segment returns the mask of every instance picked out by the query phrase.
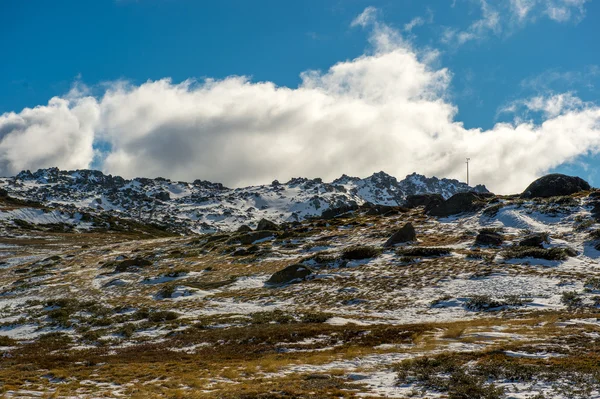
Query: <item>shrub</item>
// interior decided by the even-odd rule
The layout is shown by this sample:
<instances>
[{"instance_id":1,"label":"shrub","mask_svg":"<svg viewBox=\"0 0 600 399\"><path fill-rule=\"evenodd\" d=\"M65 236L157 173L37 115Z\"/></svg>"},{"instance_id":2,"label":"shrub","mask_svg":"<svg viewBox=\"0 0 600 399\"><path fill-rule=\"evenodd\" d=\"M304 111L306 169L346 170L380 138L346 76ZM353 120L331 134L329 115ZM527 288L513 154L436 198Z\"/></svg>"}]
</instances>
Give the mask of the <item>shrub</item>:
<instances>
[{"instance_id":1,"label":"shrub","mask_svg":"<svg viewBox=\"0 0 600 399\"><path fill-rule=\"evenodd\" d=\"M17 344L17 341L7 336L0 336L0 346L13 346Z\"/></svg>"},{"instance_id":2,"label":"shrub","mask_svg":"<svg viewBox=\"0 0 600 399\"><path fill-rule=\"evenodd\" d=\"M136 330L136 329L135 325L131 323L127 323L120 328L118 332L124 337L126 338L130 338Z\"/></svg>"},{"instance_id":3,"label":"shrub","mask_svg":"<svg viewBox=\"0 0 600 399\"><path fill-rule=\"evenodd\" d=\"M576 251L570 248L542 248L522 246L513 246L502 252L502 255L507 259L534 258L547 260L562 261L577 255Z\"/></svg>"},{"instance_id":4,"label":"shrub","mask_svg":"<svg viewBox=\"0 0 600 399\"><path fill-rule=\"evenodd\" d=\"M287 314L280 310L275 310L271 312L259 312L251 314L252 319L251 322L253 324L267 324L271 323L286 324L293 323L294 319L291 315Z\"/></svg>"},{"instance_id":5,"label":"shrub","mask_svg":"<svg viewBox=\"0 0 600 399\"><path fill-rule=\"evenodd\" d=\"M359 260L371 258L375 258L381 254L381 249L370 246L354 246L345 249L342 254L342 259L353 260Z\"/></svg>"},{"instance_id":6,"label":"shrub","mask_svg":"<svg viewBox=\"0 0 600 399\"><path fill-rule=\"evenodd\" d=\"M451 249L447 248L437 247L406 247L404 248L398 248L396 251L397 255L405 257L407 256L420 257L434 257L448 255L451 253Z\"/></svg>"},{"instance_id":7,"label":"shrub","mask_svg":"<svg viewBox=\"0 0 600 399\"><path fill-rule=\"evenodd\" d=\"M600 278L596 277L592 277L592 278L587 279L584 285L585 289L589 291L595 291L600 290Z\"/></svg>"},{"instance_id":8,"label":"shrub","mask_svg":"<svg viewBox=\"0 0 600 399\"><path fill-rule=\"evenodd\" d=\"M302 315L301 320L302 323L323 323L327 321L328 319L332 317L332 315L328 313L316 312L307 312Z\"/></svg>"},{"instance_id":9,"label":"shrub","mask_svg":"<svg viewBox=\"0 0 600 399\"><path fill-rule=\"evenodd\" d=\"M173 294L175 291L175 285L171 284L167 284L169 285L166 285L158 291L157 296L157 297L165 299L167 298L171 298Z\"/></svg>"},{"instance_id":10,"label":"shrub","mask_svg":"<svg viewBox=\"0 0 600 399\"><path fill-rule=\"evenodd\" d=\"M506 306L507 303L496 300L492 298L488 295L475 295L467 300L465 306L468 310L477 311L485 311Z\"/></svg>"},{"instance_id":11,"label":"shrub","mask_svg":"<svg viewBox=\"0 0 600 399\"><path fill-rule=\"evenodd\" d=\"M176 312L170 311L156 311L149 314L148 319L149 321L156 322L172 321L177 319L179 316Z\"/></svg>"},{"instance_id":12,"label":"shrub","mask_svg":"<svg viewBox=\"0 0 600 399\"><path fill-rule=\"evenodd\" d=\"M574 308L581 307L583 303L583 301L579 294L575 291L566 291L562 293L561 302L566 306L569 308Z\"/></svg>"}]
</instances>

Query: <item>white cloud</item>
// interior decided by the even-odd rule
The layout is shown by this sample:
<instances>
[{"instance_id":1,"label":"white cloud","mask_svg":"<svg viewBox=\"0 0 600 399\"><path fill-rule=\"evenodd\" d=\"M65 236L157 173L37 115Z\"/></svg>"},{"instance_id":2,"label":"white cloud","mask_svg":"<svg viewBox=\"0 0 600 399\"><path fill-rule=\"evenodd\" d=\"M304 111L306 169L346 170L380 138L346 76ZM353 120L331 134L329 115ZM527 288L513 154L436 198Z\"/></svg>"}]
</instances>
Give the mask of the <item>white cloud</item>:
<instances>
[{"instance_id":1,"label":"white cloud","mask_svg":"<svg viewBox=\"0 0 600 399\"><path fill-rule=\"evenodd\" d=\"M463 30L452 27L447 27L442 34L442 42L450 45L459 46L471 41L480 41L486 39L491 35L509 35L523 25L537 21L540 17L546 17L557 22L564 23L572 21L576 23L581 21L585 16L585 4L590 0L514 0L506 1L474 0L479 6L481 10L481 17Z\"/></svg>"},{"instance_id":2,"label":"white cloud","mask_svg":"<svg viewBox=\"0 0 600 399\"><path fill-rule=\"evenodd\" d=\"M94 156L93 142L107 144L101 167L106 172L126 176L158 176L189 180L199 178L222 182L233 186L269 182L276 178L282 180L299 175L332 179L344 173L362 176L381 170L401 177L414 171L441 177L464 178L464 157L472 158L472 182L486 184L492 190L503 193L521 191L531 181L551 168L585 153L598 151L600 147L600 108L590 105L578 106L575 95L567 94L560 100L529 102L529 106L546 113L547 119L539 125L530 122L495 125L491 130L467 129L455 117L458 109L446 99L452 74L446 69L433 67L434 52L420 54L395 31L375 18L376 9L368 9L356 19L356 25L370 28L371 52L358 58L338 63L325 72L309 71L302 74L302 83L296 88L279 87L270 82L253 82L246 78L233 76L222 80L172 82L168 79L147 82L138 86L120 82L111 84L101 97L91 97L86 90L74 91L64 98L54 98L46 105L0 116L0 173L6 176L27 168L32 169L57 165L63 168L88 168Z\"/></svg>"}]
</instances>

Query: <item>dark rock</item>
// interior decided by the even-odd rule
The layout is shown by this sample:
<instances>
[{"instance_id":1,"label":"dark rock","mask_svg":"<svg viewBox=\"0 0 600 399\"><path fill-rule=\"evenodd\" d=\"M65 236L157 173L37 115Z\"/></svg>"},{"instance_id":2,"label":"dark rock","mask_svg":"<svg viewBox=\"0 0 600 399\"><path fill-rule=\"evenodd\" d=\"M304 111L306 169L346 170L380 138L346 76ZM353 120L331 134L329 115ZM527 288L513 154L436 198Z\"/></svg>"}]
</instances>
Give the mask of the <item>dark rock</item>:
<instances>
[{"instance_id":1,"label":"dark rock","mask_svg":"<svg viewBox=\"0 0 600 399\"><path fill-rule=\"evenodd\" d=\"M170 195L169 193L165 191L162 191L157 193L153 196L157 199L163 201L169 201L170 199Z\"/></svg>"},{"instance_id":2,"label":"dark rock","mask_svg":"<svg viewBox=\"0 0 600 399\"><path fill-rule=\"evenodd\" d=\"M114 272L117 273L121 273L129 271L133 268L137 268L151 266L152 262L146 259L140 258L136 258L132 259L126 259L119 262L116 266Z\"/></svg>"},{"instance_id":3,"label":"dark rock","mask_svg":"<svg viewBox=\"0 0 600 399\"><path fill-rule=\"evenodd\" d=\"M536 198L540 197L544 198L549 197L570 195L581 191L590 190L590 186L587 182L580 178L561 174L549 174L536 180L529 185L521 195L522 198Z\"/></svg>"},{"instance_id":4,"label":"dark rock","mask_svg":"<svg viewBox=\"0 0 600 399\"><path fill-rule=\"evenodd\" d=\"M377 204L366 203L361 206L361 208L366 209L365 215L369 216L380 215L385 217L399 214L399 213L408 211L407 209L402 207L396 206L383 205Z\"/></svg>"},{"instance_id":5,"label":"dark rock","mask_svg":"<svg viewBox=\"0 0 600 399\"><path fill-rule=\"evenodd\" d=\"M8 191L7 191L4 189L0 188L0 198L7 198L8 196Z\"/></svg>"},{"instance_id":6,"label":"dark rock","mask_svg":"<svg viewBox=\"0 0 600 399\"><path fill-rule=\"evenodd\" d=\"M300 264L294 264L283 269L273 274L270 278L266 283L272 285L279 285L292 283L301 281L313 273L311 269L304 265Z\"/></svg>"},{"instance_id":7,"label":"dark rock","mask_svg":"<svg viewBox=\"0 0 600 399\"><path fill-rule=\"evenodd\" d=\"M594 202L591 212L592 217L593 217L598 221L600 221L600 202L596 202L595 204Z\"/></svg>"},{"instance_id":8,"label":"dark rock","mask_svg":"<svg viewBox=\"0 0 600 399\"><path fill-rule=\"evenodd\" d=\"M466 212L474 212L484 207L485 203L478 194L471 192L465 192L463 193L457 193L442 203L428 210L427 213L432 216L445 217Z\"/></svg>"},{"instance_id":9,"label":"dark rock","mask_svg":"<svg viewBox=\"0 0 600 399\"><path fill-rule=\"evenodd\" d=\"M257 228L256 226L256 231L274 231L279 230L279 226L275 223L266 219L262 218L258 223Z\"/></svg>"},{"instance_id":10,"label":"dark rock","mask_svg":"<svg viewBox=\"0 0 600 399\"><path fill-rule=\"evenodd\" d=\"M503 243L504 239L502 235L496 232L490 231L480 231L475 240L475 245L492 246L499 246Z\"/></svg>"},{"instance_id":11,"label":"dark rock","mask_svg":"<svg viewBox=\"0 0 600 399\"><path fill-rule=\"evenodd\" d=\"M232 237L225 243L229 244L238 243L245 245L253 244L255 241L275 236L279 233L272 231L265 230L263 231L254 231Z\"/></svg>"},{"instance_id":12,"label":"dark rock","mask_svg":"<svg viewBox=\"0 0 600 399\"><path fill-rule=\"evenodd\" d=\"M387 248L387 247L391 247L397 244L404 243L416 240L416 232L411 222L407 223L400 229L395 233L385 242L383 246Z\"/></svg>"},{"instance_id":13,"label":"dark rock","mask_svg":"<svg viewBox=\"0 0 600 399\"><path fill-rule=\"evenodd\" d=\"M244 233L251 232L252 230L249 226L245 225L241 225L236 231L239 233Z\"/></svg>"},{"instance_id":14,"label":"dark rock","mask_svg":"<svg viewBox=\"0 0 600 399\"><path fill-rule=\"evenodd\" d=\"M419 194L411 195L407 196L405 203L406 207L411 209L419 206L424 206L430 208L438 205L444 202L444 198L441 194L437 194Z\"/></svg>"},{"instance_id":15,"label":"dark rock","mask_svg":"<svg viewBox=\"0 0 600 399\"><path fill-rule=\"evenodd\" d=\"M519 246L544 248L543 247L543 243L547 242L548 240L548 235L545 233L537 233L526 236L523 240L519 241Z\"/></svg>"},{"instance_id":16,"label":"dark rock","mask_svg":"<svg viewBox=\"0 0 600 399\"><path fill-rule=\"evenodd\" d=\"M323 211L320 218L327 219L331 219L347 214L356 210L359 208L358 204L355 202L353 202L342 206L330 208Z\"/></svg>"}]
</instances>

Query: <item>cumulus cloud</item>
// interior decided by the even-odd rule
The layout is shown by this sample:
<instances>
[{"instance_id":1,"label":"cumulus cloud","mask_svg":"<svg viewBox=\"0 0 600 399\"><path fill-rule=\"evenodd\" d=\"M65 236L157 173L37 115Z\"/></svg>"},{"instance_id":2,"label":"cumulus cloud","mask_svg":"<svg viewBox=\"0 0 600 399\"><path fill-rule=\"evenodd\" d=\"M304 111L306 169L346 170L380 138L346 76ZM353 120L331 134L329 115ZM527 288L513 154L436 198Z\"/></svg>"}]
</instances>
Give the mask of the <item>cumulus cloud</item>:
<instances>
[{"instance_id":1,"label":"cumulus cloud","mask_svg":"<svg viewBox=\"0 0 600 399\"><path fill-rule=\"evenodd\" d=\"M520 122L498 124L491 130L467 129L456 119L457 109L447 98L452 75L447 69L433 67L434 52L420 53L396 31L378 20L376 10L369 8L355 20L355 24L368 30L372 47L364 56L335 64L326 71L305 71L297 88L280 87L270 82L253 82L246 77L234 76L219 80L173 82L168 79L147 82L138 86L122 82L112 83L100 97L93 97L85 90L76 90L63 98L54 98L45 106L2 115L0 119L0 173L7 176L26 168L57 166L64 168L90 167L96 151L102 151L100 167L106 172L126 176L160 176L184 180L202 178L236 186L269 182L273 179L285 180L294 176L320 177L330 180L344 173L363 177L381 169L399 177L415 171L441 177L464 178L464 157L472 158L472 183L484 183L492 190L502 193L521 191L531 181L551 168L586 153L596 153L600 148L600 108L590 105L564 106L576 103L574 94L564 97L560 106L554 107L543 101L528 104L547 111L544 123Z\"/></svg>"}]
</instances>

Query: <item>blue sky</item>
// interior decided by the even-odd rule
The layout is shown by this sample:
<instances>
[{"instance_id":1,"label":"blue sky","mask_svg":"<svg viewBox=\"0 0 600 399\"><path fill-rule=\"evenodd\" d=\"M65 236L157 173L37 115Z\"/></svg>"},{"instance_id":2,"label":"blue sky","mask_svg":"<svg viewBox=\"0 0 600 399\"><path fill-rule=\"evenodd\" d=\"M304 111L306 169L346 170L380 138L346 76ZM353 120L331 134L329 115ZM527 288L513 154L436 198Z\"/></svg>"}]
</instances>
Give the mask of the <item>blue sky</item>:
<instances>
[{"instance_id":1,"label":"blue sky","mask_svg":"<svg viewBox=\"0 0 600 399\"><path fill-rule=\"evenodd\" d=\"M275 86L296 89L303 84L301 73L311 70L327 71L332 65L378 52L369 40L379 24L401 36L402 45L421 57L435 52L435 59L426 62L430 69L448 71L449 81L439 98L457 108L452 121L463 123L466 129L491 130L497 123L528 119L537 125L553 115L531 108L531 99L566 93L577 100L577 108L593 106L599 102L600 56L598 49L600 2L580 0L528 0L494 1L468 0L336 1L310 0L295 2L269 1L104 0L94 1L0 1L0 45L5 56L0 65L0 114L12 112L18 114L26 107L46 106L52 97L68 98L74 86L86 95L99 99L119 81L138 88L146 82L169 78L174 85L189 79L225 79L233 75L247 76L251 82L272 82ZM600 177L594 172L600 162L592 143L575 155L560 156L535 169L556 170L579 175L600 185ZM117 140L99 136L100 127L93 125L94 164L111 171L103 161L107 155L98 150L115 148ZM23 166L34 167L58 159L52 154L46 154ZM372 10L370 24L352 24L367 8ZM416 161L397 170L429 172ZM8 174L19 165L5 161L4 168ZM454 158L448 174L451 178L458 173ZM317 173L298 167L288 173ZM61 147L58 151L61 157L75 157ZM367 173L368 166L350 170ZM444 175L444 168L438 167L433 171ZM276 172L279 166L275 162L269 169ZM0 134L12 134L7 129L0 129ZM482 157L474 164L487 162ZM222 179L236 180L225 174ZM180 176L175 169L172 177Z\"/></svg>"}]
</instances>

